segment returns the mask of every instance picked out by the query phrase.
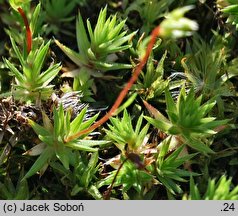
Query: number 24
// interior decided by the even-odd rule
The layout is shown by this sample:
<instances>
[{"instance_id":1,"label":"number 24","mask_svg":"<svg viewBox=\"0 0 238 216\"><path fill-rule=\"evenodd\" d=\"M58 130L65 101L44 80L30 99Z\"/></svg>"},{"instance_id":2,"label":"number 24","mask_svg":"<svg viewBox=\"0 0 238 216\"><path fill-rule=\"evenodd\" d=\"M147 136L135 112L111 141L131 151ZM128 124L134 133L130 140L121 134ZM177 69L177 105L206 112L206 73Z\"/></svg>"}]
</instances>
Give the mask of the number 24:
<instances>
[{"instance_id":1,"label":"number 24","mask_svg":"<svg viewBox=\"0 0 238 216\"><path fill-rule=\"evenodd\" d=\"M234 203L229 204L231 203L225 203L223 204L224 208L223 211L234 211L235 209Z\"/></svg>"}]
</instances>

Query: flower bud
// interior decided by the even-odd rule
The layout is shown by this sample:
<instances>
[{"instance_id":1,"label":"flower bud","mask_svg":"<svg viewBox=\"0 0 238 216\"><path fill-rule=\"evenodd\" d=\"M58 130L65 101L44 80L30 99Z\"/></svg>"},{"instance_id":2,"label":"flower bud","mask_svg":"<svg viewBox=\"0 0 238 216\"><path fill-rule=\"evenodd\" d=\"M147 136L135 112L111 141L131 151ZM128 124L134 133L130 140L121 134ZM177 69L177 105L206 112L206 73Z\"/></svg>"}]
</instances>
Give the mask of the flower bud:
<instances>
[{"instance_id":1,"label":"flower bud","mask_svg":"<svg viewBox=\"0 0 238 216\"><path fill-rule=\"evenodd\" d=\"M186 36L190 36L194 30L195 31L198 30L198 25L196 22L184 17L184 14L188 11L194 7L190 6L184 6L186 7L176 9L167 15L165 20L160 24L160 35L161 37L170 38L178 38Z\"/></svg>"},{"instance_id":2,"label":"flower bud","mask_svg":"<svg viewBox=\"0 0 238 216\"><path fill-rule=\"evenodd\" d=\"M11 7L15 10L18 10L19 7L22 7L22 5L31 1L32 0L9 0L9 3Z\"/></svg>"}]
</instances>

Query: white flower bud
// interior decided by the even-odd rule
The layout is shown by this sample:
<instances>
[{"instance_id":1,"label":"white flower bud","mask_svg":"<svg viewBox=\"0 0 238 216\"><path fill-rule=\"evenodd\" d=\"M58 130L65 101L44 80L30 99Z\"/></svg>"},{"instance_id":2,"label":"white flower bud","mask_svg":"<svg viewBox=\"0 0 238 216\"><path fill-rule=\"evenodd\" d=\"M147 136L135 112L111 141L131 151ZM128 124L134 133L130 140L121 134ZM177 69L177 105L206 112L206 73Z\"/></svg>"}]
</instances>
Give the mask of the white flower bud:
<instances>
[{"instance_id":1,"label":"white flower bud","mask_svg":"<svg viewBox=\"0 0 238 216\"><path fill-rule=\"evenodd\" d=\"M166 16L166 18L160 25L160 36L162 37L178 38L186 36L190 36L194 30L195 31L198 30L198 25L196 22L184 17L184 14L188 11L194 7L191 6L187 6L185 7L176 9Z\"/></svg>"},{"instance_id":2,"label":"white flower bud","mask_svg":"<svg viewBox=\"0 0 238 216\"><path fill-rule=\"evenodd\" d=\"M9 0L9 3L13 9L17 11L19 7L20 7L24 4L29 2L32 0Z\"/></svg>"}]
</instances>

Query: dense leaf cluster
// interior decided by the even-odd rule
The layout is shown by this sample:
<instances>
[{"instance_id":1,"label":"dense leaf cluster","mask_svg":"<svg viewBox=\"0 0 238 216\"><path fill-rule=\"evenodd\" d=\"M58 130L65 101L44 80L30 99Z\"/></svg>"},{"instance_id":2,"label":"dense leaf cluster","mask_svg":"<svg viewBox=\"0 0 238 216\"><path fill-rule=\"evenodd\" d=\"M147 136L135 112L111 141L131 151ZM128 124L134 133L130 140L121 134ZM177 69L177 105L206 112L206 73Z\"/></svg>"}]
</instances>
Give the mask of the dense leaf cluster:
<instances>
[{"instance_id":1,"label":"dense leaf cluster","mask_svg":"<svg viewBox=\"0 0 238 216\"><path fill-rule=\"evenodd\" d=\"M238 72L237 43L238 9L237 1L229 0L205 1L189 0L175 1L157 0L113 1L100 1L96 5L90 0L41 0L37 1L23 0L0 0L0 25L3 30L0 35L0 199L185 199L227 199L238 199L237 178L237 128L238 106L237 79ZM109 120L89 129L100 118L108 115ZM126 92L118 103L114 104L119 93ZM137 76L138 68L142 68L137 80ZM116 107L112 113L110 108Z\"/></svg>"}]
</instances>

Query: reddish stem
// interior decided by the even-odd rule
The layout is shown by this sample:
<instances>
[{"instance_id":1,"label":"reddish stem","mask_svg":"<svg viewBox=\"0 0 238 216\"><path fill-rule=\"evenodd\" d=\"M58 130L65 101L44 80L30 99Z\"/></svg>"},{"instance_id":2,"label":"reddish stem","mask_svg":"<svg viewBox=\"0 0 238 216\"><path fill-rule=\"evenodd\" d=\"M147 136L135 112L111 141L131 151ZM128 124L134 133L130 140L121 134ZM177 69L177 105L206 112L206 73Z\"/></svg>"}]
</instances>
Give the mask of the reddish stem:
<instances>
[{"instance_id":1,"label":"reddish stem","mask_svg":"<svg viewBox=\"0 0 238 216\"><path fill-rule=\"evenodd\" d=\"M24 22L24 24L26 28L26 36L27 50L28 54L31 50L32 48L32 34L29 24L28 20L25 13L22 8L20 8L19 6L18 11L22 17Z\"/></svg>"},{"instance_id":2,"label":"reddish stem","mask_svg":"<svg viewBox=\"0 0 238 216\"><path fill-rule=\"evenodd\" d=\"M115 102L111 108L108 113L90 127L75 134L65 139L65 142L68 142L72 140L77 138L82 135L90 132L94 130L107 121L113 114L120 105L130 89L136 80L137 80L140 73L146 63L151 52L158 36L160 33L160 27L158 26L152 31L151 36L151 38L146 50L146 52L144 56L134 70L132 77L130 79L126 85L120 93L118 97Z\"/></svg>"},{"instance_id":3,"label":"reddish stem","mask_svg":"<svg viewBox=\"0 0 238 216\"><path fill-rule=\"evenodd\" d=\"M114 185L116 179L119 173L119 172L124 164L128 159L127 157L120 165L119 168L118 168L116 173L113 179L111 184L110 185L110 186L106 192L105 193L103 197L104 197L104 200L109 200L111 195L112 189Z\"/></svg>"}]
</instances>

